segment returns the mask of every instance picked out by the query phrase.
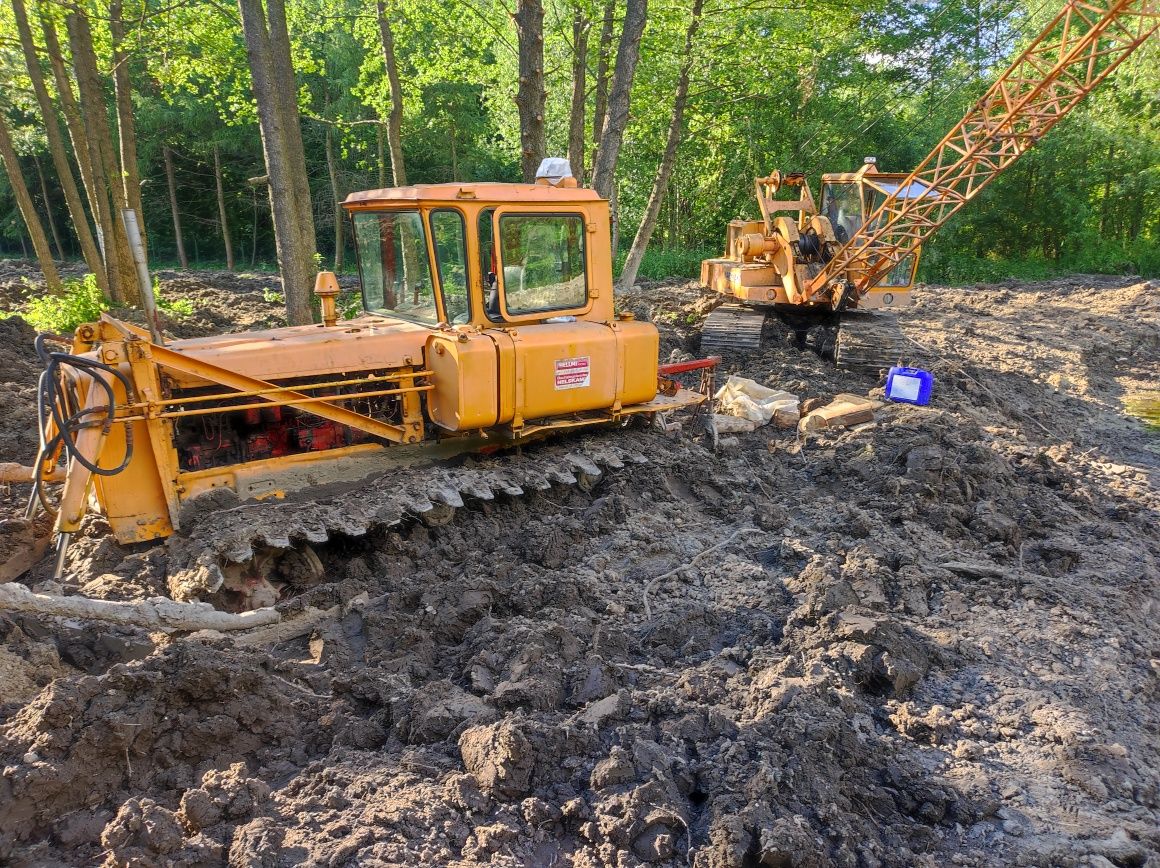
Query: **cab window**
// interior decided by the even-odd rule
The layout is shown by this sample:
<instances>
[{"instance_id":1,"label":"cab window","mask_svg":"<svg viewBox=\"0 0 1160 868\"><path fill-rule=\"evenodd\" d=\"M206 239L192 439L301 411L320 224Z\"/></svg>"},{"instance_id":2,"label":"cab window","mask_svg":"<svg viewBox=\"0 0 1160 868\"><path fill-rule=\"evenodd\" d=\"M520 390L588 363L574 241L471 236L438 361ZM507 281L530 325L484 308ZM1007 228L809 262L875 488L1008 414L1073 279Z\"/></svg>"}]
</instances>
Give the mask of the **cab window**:
<instances>
[{"instance_id":1,"label":"cab window","mask_svg":"<svg viewBox=\"0 0 1160 868\"><path fill-rule=\"evenodd\" d=\"M422 216L417 211L359 212L354 215L354 229L365 310L372 313L433 324L438 321Z\"/></svg>"},{"instance_id":2,"label":"cab window","mask_svg":"<svg viewBox=\"0 0 1160 868\"><path fill-rule=\"evenodd\" d=\"M469 308L467 282L467 269L464 222L461 214L456 210L447 209L431 211L430 222L435 252L436 267L443 298L446 320L453 324L467 323L469 319Z\"/></svg>"},{"instance_id":3,"label":"cab window","mask_svg":"<svg viewBox=\"0 0 1160 868\"><path fill-rule=\"evenodd\" d=\"M497 254L495 248L493 233L493 225L494 207L480 211L477 227L480 261L480 272L483 277L483 292L485 313L488 319L494 322L502 322L499 303L497 271Z\"/></svg>"},{"instance_id":4,"label":"cab window","mask_svg":"<svg viewBox=\"0 0 1160 868\"><path fill-rule=\"evenodd\" d=\"M896 288L908 286L913 282L913 273L915 269L915 258L912 254L899 262L882 278L877 282L876 286ZM866 215L868 219L885 201L888 192L868 186L867 193ZM884 223L885 215L880 215L873 225L866 228L868 232L873 231ZM927 188L916 181L909 186L925 192ZM883 184L892 193L897 191L897 184ZM908 195L904 192L902 198L917 198Z\"/></svg>"},{"instance_id":5,"label":"cab window","mask_svg":"<svg viewBox=\"0 0 1160 868\"><path fill-rule=\"evenodd\" d=\"M587 303L584 239L584 222L581 215L509 214L499 220L501 279L505 310L510 314L516 315L581 308Z\"/></svg>"},{"instance_id":6,"label":"cab window","mask_svg":"<svg viewBox=\"0 0 1160 868\"><path fill-rule=\"evenodd\" d=\"M844 244L856 233L861 226L863 217L861 198L858 183L826 183L823 188L821 212L829 220L838 242Z\"/></svg>"}]
</instances>

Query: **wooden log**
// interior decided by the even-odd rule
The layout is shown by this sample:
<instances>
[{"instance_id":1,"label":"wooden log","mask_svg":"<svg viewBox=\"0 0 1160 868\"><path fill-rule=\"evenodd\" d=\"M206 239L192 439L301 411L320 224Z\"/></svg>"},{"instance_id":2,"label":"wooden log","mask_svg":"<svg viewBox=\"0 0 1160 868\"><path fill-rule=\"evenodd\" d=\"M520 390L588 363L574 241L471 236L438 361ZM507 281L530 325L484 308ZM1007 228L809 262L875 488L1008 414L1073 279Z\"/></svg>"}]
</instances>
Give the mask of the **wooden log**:
<instances>
[{"instance_id":1,"label":"wooden log","mask_svg":"<svg viewBox=\"0 0 1160 868\"><path fill-rule=\"evenodd\" d=\"M0 483L27 483L32 481L36 469L31 466L10 462L0 462ZM51 482L60 482L65 480L65 467L56 465L43 480Z\"/></svg>"},{"instance_id":2,"label":"wooden log","mask_svg":"<svg viewBox=\"0 0 1160 868\"><path fill-rule=\"evenodd\" d=\"M844 393L836 396L830 404L810 411L800 420L799 429L807 434L824 428L842 428L873 421L874 411L882 406L881 402L859 396Z\"/></svg>"},{"instance_id":3,"label":"wooden log","mask_svg":"<svg viewBox=\"0 0 1160 868\"><path fill-rule=\"evenodd\" d=\"M276 623L281 619L280 612L270 607L237 614L220 611L207 603L182 603L159 597L137 602L122 602L99 600L79 596L65 597L36 594L22 584L0 584L0 611L26 612L45 616L100 620L151 629L191 631L208 629L222 631L241 630Z\"/></svg>"}]
</instances>

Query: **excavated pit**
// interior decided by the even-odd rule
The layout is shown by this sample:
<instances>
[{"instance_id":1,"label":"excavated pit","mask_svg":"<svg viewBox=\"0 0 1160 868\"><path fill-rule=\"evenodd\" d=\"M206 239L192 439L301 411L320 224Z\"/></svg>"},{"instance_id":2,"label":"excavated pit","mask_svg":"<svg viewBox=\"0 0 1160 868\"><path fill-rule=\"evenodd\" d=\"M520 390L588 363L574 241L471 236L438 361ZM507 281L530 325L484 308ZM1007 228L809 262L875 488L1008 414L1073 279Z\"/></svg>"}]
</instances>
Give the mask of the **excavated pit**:
<instances>
[{"instance_id":1,"label":"excavated pit","mask_svg":"<svg viewBox=\"0 0 1160 868\"><path fill-rule=\"evenodd\" d=\"M114 546L93 519L76 545L69 591L129 600L158 594L204 552L312 538L326 577L279 605L287 613L348 604L309 635L264 647L0 615L0 859L9 863L227 865L303 864L820 866L825 865L1149 865L1160 858L1160 629L1160 520L1157 439L1121 412L1120 399L1152 381L1160 348L1160 307L1155 284L1089 277L1055 284L923 290L903 330L923 345L938 379L932 407L887 406L873 426L805 440L769 427L710 450L699 433L623 430L548 443L524 455L544 480L515 496L500 459L475 459L439 472L462 502L447 523L422 521L417 473L309 504L193 515L187 540L133 552ZM874 381L834 369L772 336L764 352L726 357L724 368L809 398L872 390ZM692 285L644 285L621 302L661 326L665 353L695 348L695 322L708 308ZM600 453L616 457L578 485L547 471Z\"/></svg>"}]
</instances>

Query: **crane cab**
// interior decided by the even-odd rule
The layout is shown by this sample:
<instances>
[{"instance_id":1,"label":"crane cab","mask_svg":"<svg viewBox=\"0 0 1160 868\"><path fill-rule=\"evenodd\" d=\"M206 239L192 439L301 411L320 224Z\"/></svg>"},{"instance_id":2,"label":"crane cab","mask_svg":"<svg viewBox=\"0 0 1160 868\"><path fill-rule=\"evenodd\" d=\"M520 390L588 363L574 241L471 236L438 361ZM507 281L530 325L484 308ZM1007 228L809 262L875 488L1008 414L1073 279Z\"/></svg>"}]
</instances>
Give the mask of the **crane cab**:
<instances>
[{"instance_id":1,"label":"crane cab","mask_svg":"<svg viewBox=\"0 0 1160 868\"><path fill-rule=\"evenodd\" d=\"M822 181L819 213L829 221L838 245L845 244L865 223L891 194L895 194L908 175L904 173L884 173L877 170L876 161L870 156L858 171L851 173L835 173L822 175ZM915 252L896 266L859 300L859 307L864 309L904 307L909 303L922 248L916 248ZM911 184L914 190L904 192L904 198L916 197L930 194L918 181Z\"/></svg>"}]
</instances>

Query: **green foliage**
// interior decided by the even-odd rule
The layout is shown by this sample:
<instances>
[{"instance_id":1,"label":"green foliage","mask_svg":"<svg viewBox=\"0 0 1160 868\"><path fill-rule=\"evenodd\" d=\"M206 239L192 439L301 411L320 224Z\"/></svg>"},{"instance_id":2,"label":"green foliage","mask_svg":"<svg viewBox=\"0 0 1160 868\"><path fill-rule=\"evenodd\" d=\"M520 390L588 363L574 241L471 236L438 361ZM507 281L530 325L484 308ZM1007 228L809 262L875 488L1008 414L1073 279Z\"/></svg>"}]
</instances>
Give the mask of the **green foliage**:
<instances>
[{"instance_id":1,"label":"green foliage","mask_svg":"<svg viewBox=\"0 0 1160 868\"><path fill-rule=\"evenodd\" d=\"M695 277L702 257L718 253L729 219L757 216L752 180L775 169L804 171L817 194L820 173L853 170L871 153L884 171L913 168L1063 1L1013 0L984 4L950 0L820 0L816 4L744 6L744 14L705 14L695 51L684 134L641 278ZM1046 276L1069 270L1160 272L1160 68L1154 47L1145 46L1015 166L967 206L927 249L923 278L951 282ZM157 9L126 0L130 66L150 258L153 266L176 258L161 146L173 154L185 246L193 267L223 267L225 256L215 184L214 153L220 157L224 207L239 269L276 262L268 190L256 179L266 174L244 41L233 9L203 0ZM402 145L410 183L519 179L520 136L514 96L518 83L518 40L508 3L449 0L390 0L387 8L403 92ZM382 141L390 104L375 0L287 0L298 101L321 262L335 261L337 197L391 183L390 157ZM616 180L621 241L628 243L641 219L665 142L691 2L651 3ZM592 170L595 75L603 4L588 0L546 0L543 36L548 153L562 156L568 149L574 9L589 19L585 164ZM68 258L79 254L19 51L0 52L0 71L13 85L3 107L39 209L54 216ZM0 256L27 256L27 237L4 174L0 171ZM112 68L106 25L94 31L102 70ZM15 35L9 7L0 3L0 36L11 46ZM331 189L325 144L330 131L338 190ZM49 195L40 194L34 157L45 171Z\"/></svg>"},{"instance_id":2,"label":"green foliage","mask_svg":"<svg viewBox=\"0 0 1160 868\"><path fill-rule=\"evenodd\" d=\"M362 296L360 292L348 293L343 292L337 299L337 305L339 313L341 319L349 319L354 318L362 314L364 310Z\"/></svg>"},{"instance_id":3,"label":"green foliage","mask_svg":"<svg viewBox=\"0 0 1160 868\"><path fill-rule=\"evenodd\" d=\"M194 303L188 299L174 299L168 298L161 292L158 279L154 278L154 297L158 309L164 311L172 317L178 319L192 316L195 311Z\"/></svg>"},{"instance_id":4,"label":"green foliage","mask_svg":"<svg viewBox=\"0 0 1160 868\"><path fill-rule=\"evenodd\" d=\"M81 279L67 280L64 285L64 292L60 295L42 295L28 300L19 312L22 317L38 330L61 334L69 334L82 324L98 320L102 312L110 308L109 301L98 288L95 278L90 274Z\"/></svg>"},{"instance_id":5,"label":"green foliage","mask_svg":"<svg viewBox=\"0 0 1160 868\"><path fill-rule=\"evenodd\" d=\"M263 287L262 293L263 298L267 303L281 305L285 304L285 297L283 292L267 287Z\"/></svg>"},{"instance_id":6,"label":"green foliage","mask_svg":"<svg viewBox=\"0 0 1160 868\"><path fill-rule=\"evenodd\" d=\"M651 246L645 252L638 274L638 278L654 280L684 277L692 279L700 275L701 264L703 260L721 255L720 251L707 249L659 249ZM622 249L617 255L614 265L614 273L619 276L627 255L627 249Z\"/></svg>"}]
</instances>

